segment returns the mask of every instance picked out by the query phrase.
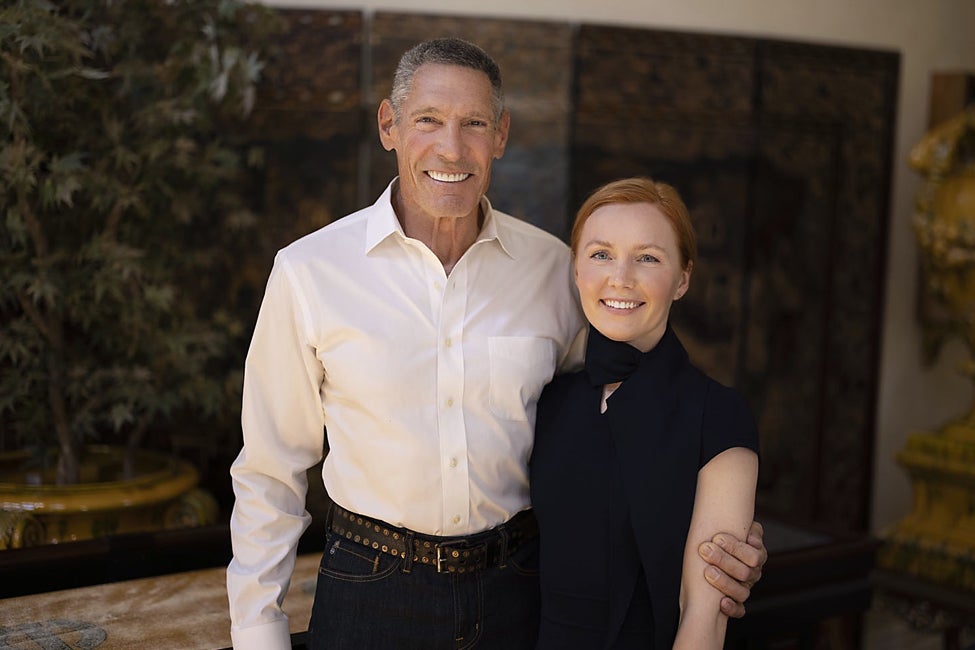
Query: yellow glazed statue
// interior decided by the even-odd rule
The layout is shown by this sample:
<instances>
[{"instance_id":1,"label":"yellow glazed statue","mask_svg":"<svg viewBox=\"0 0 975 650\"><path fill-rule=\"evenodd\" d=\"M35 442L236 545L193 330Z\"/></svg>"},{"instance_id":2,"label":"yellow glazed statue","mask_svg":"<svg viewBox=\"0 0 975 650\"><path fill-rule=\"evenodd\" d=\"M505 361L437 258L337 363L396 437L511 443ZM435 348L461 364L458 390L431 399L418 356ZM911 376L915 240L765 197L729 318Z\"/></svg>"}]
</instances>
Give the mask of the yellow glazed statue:
<instances>
[{"instance_id":1,"label":"yellow glazed statue","mask_svg":"<svg viewBox=\"0 0 975 650\"><path fill-rule=\"evenodd\" d=\"M925 334L927 351L936 350L943 336L961 336L971 353L959 370L975 381L975 105L930 131L911 151L909 163L927 179L918 194L914 224L925 288L940 314L940 329L928 328ZM914 498L913 511L892 529L880 554L880 565L975 592L975 402L968 412L934 432L913 432L897 459L911 477Z\"/></svg>"},{"instance_id":2,"label":"yellow glazed statue","mask_svg":"<svg viewBox=\"0 0 975 650\"><path fill-rule=\"evenodd\" d=\"M914 224L928 290L947 321L947 333L961 335L975 358L975 104L965 111L931 131L911 152L909 162L914 169L924 175L927 181L919 193ZM975 377L974 361L970 358L962 372ZM939 341L929 341L928 345L935 344Z\"/></svg>"}]
</instances>

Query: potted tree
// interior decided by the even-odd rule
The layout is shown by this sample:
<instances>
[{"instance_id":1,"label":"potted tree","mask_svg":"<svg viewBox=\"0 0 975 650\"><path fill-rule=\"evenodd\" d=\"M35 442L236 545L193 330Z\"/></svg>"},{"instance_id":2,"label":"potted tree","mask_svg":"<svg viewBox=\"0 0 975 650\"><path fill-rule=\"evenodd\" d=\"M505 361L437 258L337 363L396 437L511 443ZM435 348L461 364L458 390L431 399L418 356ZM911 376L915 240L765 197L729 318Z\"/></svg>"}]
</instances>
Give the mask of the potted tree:
<instances>
[{"instance_id":1,"label":"potted tree","mask_svg":"<svg viewBox=\"0 0 975 650\"><path fill-rule=\"evenodd\" d=\"M16 0L0 9L0 374L0 446L19 448L0 460L0 549L104 533L202 522L215 514L215 503L193 490L198 480L192 465L146 451L147 437L178 417L206 418L221 411L238 383L228 375L228 344L242 326L217 297L254 217L243 202L241 184L253 155L237 135L253 104L265 45L277 25L271 11L235 0ZM80 526L48 518L73 508L83 513ZM90 481L124 489L123 498L106 497ZM135 503L156 499L144 514L126 520ZM78 503L84 494L98 494L95 505Z\"/></svg>"}]
</instances>

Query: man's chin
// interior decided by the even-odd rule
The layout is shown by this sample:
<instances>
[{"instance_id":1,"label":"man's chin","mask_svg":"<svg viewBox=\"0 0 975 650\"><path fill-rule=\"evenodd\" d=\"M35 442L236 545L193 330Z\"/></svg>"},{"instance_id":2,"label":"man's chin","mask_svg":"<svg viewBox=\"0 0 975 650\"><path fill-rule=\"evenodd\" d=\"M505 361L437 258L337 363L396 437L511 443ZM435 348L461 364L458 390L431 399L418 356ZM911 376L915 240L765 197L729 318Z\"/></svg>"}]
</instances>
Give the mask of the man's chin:
<instances>
[{"instance_id":1,"label":"man's chin","mask_svg":"<svg viewBox=\"0 0 975 650\"><path fill-rule=\"evenodd\" d=\"M439 196L432 203L430 213L437 218L462 218L477 215L479 208L480 198L479 196L475 199L470 196Z\"/></svg>"}]
</instances>

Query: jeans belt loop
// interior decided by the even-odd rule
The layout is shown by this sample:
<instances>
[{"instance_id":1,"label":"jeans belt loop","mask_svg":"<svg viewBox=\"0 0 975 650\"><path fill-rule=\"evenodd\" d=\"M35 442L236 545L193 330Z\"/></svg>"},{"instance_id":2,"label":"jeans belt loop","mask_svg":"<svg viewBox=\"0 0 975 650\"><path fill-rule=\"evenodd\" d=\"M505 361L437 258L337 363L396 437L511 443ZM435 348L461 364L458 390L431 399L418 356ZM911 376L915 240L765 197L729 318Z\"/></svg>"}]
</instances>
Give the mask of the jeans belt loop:
<instances>
[{"instance_id":1,"label":"jeans belt loop","mask_svg":"<svg viewBox=\"0 0 975 650\"><path fill-rule=\"evenodd\" d=\"M500 541L499 558L499 569L505 569L507 565L508 553L508 545L509 537L508 532L505 526L501 525L499 528Z\"/></svg>"},{"instance_id":2,"label":"jeans belt loop","mask_svg":"<svg viewBox=\"0 0 975 650\"><path fill-rule=\"evenodd\" d=\"M336 507L334 503L330 503L326 513L325 530L330 532L333 523L335 510Z\"/></svg>"},{"instance_id":3,"label":"jeans belt loop","mask_svg":"<svg viewBox=\"0 0 975 650\"><path fill-rule=\"evenodd\" d=\"M414 536L412 531L405 532L405 551L402 555L403 561L403 565L401 571L406 574L410 574L412 569L413 560L415 551L414 542Z\"/></svg>"}]
</instances>

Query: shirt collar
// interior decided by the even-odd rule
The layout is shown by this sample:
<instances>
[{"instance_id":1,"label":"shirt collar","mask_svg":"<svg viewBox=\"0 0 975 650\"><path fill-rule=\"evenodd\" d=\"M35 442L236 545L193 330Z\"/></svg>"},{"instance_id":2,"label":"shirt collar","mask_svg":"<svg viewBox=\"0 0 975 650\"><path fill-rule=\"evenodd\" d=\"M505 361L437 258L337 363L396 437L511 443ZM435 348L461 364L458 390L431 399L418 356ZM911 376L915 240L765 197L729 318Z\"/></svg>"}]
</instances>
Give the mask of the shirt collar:
<instances>
[{"instance_id":1,"label":"shirt collar","mask_svg":"<svg viewBox=\"0 0 975 650\"><path fill-rule=\"evenodd\" d=\"M406 237L401 225L393 209L391 200L393 188L398 181L398 177L393 179L374 205L367 222L365 249L367 254L387 238L395 234L401 237ZM514 258L510 251L510 243L515 234L506 224L498 219L487 197L482 195L480 205L482 212L485 216L483 225L475 243L496 241L500 247L509 257Z\"/></svg>"},{"instance_id":2,"label":"shirt collar","mask_svg":"<svg viewBox=\"0 0 975 650\"><path fill-rule=\"evenodd\" d=\"M402 227L397 218L393 209L391 200L393 187L398 179L394 178L373 206L367 220L366 230L365 251L368 254L386 238L397 232L401 237L405 237Z\"/></svg>"}]
</instances>

